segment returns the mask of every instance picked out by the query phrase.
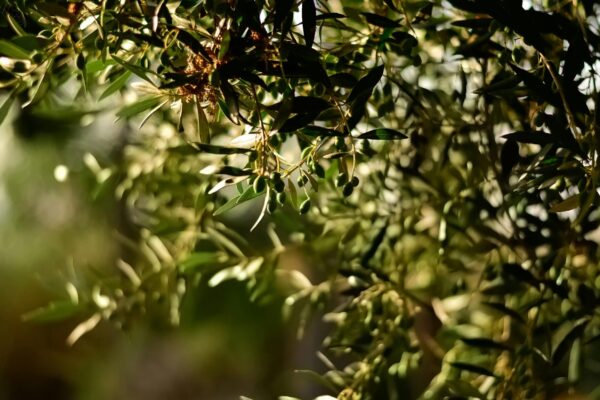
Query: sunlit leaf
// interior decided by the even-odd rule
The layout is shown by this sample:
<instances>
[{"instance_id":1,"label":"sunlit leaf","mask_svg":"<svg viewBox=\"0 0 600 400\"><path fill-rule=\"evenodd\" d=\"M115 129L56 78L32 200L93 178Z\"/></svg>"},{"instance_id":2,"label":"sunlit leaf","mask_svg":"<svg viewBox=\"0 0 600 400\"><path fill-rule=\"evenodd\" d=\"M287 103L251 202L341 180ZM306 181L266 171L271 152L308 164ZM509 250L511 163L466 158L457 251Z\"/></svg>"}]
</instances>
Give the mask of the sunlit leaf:
<instances>
[{"instance_id":1,"label":"sunlit leaf","mask_svg":"<svg viewBox=\"0 0 600 400\"><path fill-rule=\"evenodd\" d=\"M550 211L556 213L569 211L577 208L580 204L580 194L575 194L559 202L554 204L550 207Z\"/></svg>"},{"instance_id":2,"label":"sunlit leaf","mask_svg":"<svg viewBox=\"0 0 600 400\"><path fill-rule=\"evenodd\" d=\"M206 143L210 142L210 130L209 123L204 110L201 106L197 100L196 104L196 108L198 124L198 129L200 140L201 142Z\"/></svg>"},{"instance_id":3,"label":"sunlit leaf","mask_svg":"<svg viewBox=\"0 0 600 400\"><path fill-rule=\"evenodd\" d=\"M575 340L583 335L583 333L590 321L589 317L583 317L575 321L567 321L552 335L552 348L551 359L553 364L555 365L560 362Z\"/></svg>"},{"instance_id":4,"label":"sunlit leaf","mask_svg":"<svg viewBox=\"0 0 600 400\"><path fill-rule=\"evenodd\" d=\"M14 104L15 97L12 93L8 95L8 96L4 101L0 107L0 126L6 118L13 104Z\"/></svg>"},{"instance_id":5,"label":"sunlit leaf","mask_svg":"<svg viewBox=\"0 0 600 400\"><path fill-rule=\"evenodd\" d=\"M213 214L213 215L217 216L224 213L245 202L253 199L265 193L259 193L253 192L246 196L243 201L239 201L242 195L234 197L222 206L217 209Z\"/></svg>"},{"instance_id":6,"label":"sunlit leaf","mask_svg":"<svg viewBox=\"0 0 600 400\"><path fill-rule=\"evenodd\" d=\"M13 58L18 59L29 59L30 53L13 43L7 40L0 39L0 54Z\"/></svg>"},{"instance_id":7,"label":"sunlit leaf","mask_svg":"<svg viewBox=\"0 0 600 400\"><path fill-rule=\"evenodd\" d=\"M41 76L38 81L36 85L30 90L29 95L29 100L23 103L23 107L27 107L40 101L44 96L49 88L50 84L51 75L51 71L54 64L54 60L49 60L46 64Z\"/></svg>"},{"instance_id":8,"label":"sunlit leaf","mask_svg":"<svg viewBox=\"0 0 600 400\"><path fill-rule=\"evenodd\" d=\"M107 97L121 89L122 89L129 80L131 76L131 71L124 71L108 85L101 95L100 94L99 101Z\"/></svg>"},{"instance_id":9,"label":"sunlit leaf","mask_svg":"<svg viewBox=\"0 0 600 400\"><path fill-rule=\"evenodd\" d=\"M152 73L152 71L143 68L133 63L124 60L115 55L112 55L112 59L129 71L141 78L152 84L153 84L152 80L148 77L148 73Z\"/></svg>"},{"instance_id":10,"label":"sunlit leaf","mask_svg":"<svg viewBox=\"0 0 600 400\"><path fill-rule=\"evenodd\" d=\"M168 99L163 101L153 108L144 118L140 124L139 128L141 129L144 125L149 119L149 118L161 109L168 101Z\"/></svg>"},{"instance_id":11,"label":"sunlit leaf","mask_svg":"<svg viewBox=\"0 0 600 400\"><path fill-rule=\"evenodd\" d=\"M27 33L15 18L9 13L5 13L7 21L11 27L15 32L16 33L21 36L26 35Z\"/></svg>"},{"instance_id":12,"label":"sunlit leaf","mask_svg":"<svg viewBox=\"0 0 600 400\"><path fill-rule=\"evenodd\" d=\"M163 101L162 97L158 96L150 96L139 100L120 109L116 114L119 119L126 118L130 118L139 114L146 110L156 106Z\"/></svg>"}]
</instances>

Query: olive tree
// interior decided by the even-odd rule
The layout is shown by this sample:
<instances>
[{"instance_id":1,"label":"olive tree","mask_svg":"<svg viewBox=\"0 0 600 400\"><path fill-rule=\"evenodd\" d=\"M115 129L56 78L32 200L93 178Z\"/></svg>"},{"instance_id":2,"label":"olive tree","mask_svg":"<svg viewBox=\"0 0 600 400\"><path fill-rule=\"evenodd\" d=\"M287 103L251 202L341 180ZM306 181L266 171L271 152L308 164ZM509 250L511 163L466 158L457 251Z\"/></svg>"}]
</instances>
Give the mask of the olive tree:
<instances>
[{"instance_id":1,"label":"olive tree","mask_svg":"<svg viewBox=\"0 0 600 400\"><path fill-rule=\"evenodd\" d=\"M27 315L30 320L72 316L80 320L67 340L72 343L104 321L120 325L151 312L177 325L184 292L233 279L246 282L251 298L266 302L283 292L283 311L301 334L311 315L321 315L331 329L318 354L330 371L316 376L323 385L323 393L342 399L451 398L546 398L565 393L600 392L593 384L600 356L594 340L600 336L598 250L598 98L597 78L600 10L593 1L522 0L278 0L139 0L47 1L12 0L2 6L0 50L0 87L8 94L0 108L1 120L16 102L22 109L70 112L85 120L109 113L125 129L117 157L101 163L92 153L82 156L96 177L98 190L111 190L122 201L130 228L124 235L127 249L108 275L68 282L69 297ZM289 254L302 254L310 269L290 268ZM270 245L257 245L258 236L267 237Z\"/></svg>"}]
</instances>

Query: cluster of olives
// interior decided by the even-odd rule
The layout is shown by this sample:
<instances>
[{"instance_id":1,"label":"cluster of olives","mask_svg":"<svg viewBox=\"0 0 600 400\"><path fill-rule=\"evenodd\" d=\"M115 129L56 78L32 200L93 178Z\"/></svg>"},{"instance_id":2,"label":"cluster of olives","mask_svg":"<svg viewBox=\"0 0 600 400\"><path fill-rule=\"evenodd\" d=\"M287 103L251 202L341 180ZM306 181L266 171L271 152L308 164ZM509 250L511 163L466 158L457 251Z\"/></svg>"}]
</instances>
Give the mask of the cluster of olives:
<instances>
[{"instance_id":1,"label":"cluster of olives","mask_svg":"<svg viewBox=\"0 0 600 400\"><path fill-rule=\"evenodd\" d=\"M358 177L354 176L349 179L348 175L345 172L341 172L337 177L335 181L336 186L342 188L342 192L345 197L349 197L353 192L354 188L358 186L360 181Z\"/></svg>"},{"instance_id":2,"label":"cluster of olives","mask_svg":"<svg viewBox=\"0 0 600 400\"><path fill-rule=\"evenodd\" d=\"M275 211L278 205L282 205L286 202L285 183L281 177L281 173L276 171L271 173L269 177L262 175L255 177L252 184L255 193L261 193L269 186L277 195L269 197L268 210L271 213Z\"/></svg>"},{"instance_id":3,"label":"cluster of olives","mask_svg":"<svg viewBox=\"0 0 600 400\"><path fill-rule=\"evenodd\" d=\"M274 171L269 176L263 175L259 175L252 179L252 185L254 192L258 194L264 192L268 186L274 195L270 195L267 204L267 208L270 213L274 212L278 207L285 204L287 197L285 190L286 185L280 172ZM359 178L355 176L349 177L347 173L341 172L335 180L335 185L342 189L343 197L349 197L353 192L355 187L359 186ZM321 178L325 178L325 170L321 165L315 162L308 163L310 172ZM311 204L311 199L307 198L300 203L298 209L301 214L305 214L310 210ZM309 176L305 173L301 173L296 180L298 187L304 187L309 181Z\"/></svg>"}]
</instances>

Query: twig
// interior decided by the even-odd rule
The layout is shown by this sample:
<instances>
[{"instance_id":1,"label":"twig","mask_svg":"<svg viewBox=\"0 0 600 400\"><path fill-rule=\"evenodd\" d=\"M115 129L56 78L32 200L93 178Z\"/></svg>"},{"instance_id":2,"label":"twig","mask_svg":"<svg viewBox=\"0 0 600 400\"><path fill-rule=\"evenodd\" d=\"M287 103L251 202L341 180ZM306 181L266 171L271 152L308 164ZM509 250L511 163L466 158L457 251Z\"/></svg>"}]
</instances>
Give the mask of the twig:
<instances>
[{"instance_id":1,"label":"twig","mask_svg":"<svg viewBox=\"0 0 600 400\"><path fill-rule=\"evenodd\" d=\"M583 135L579 131L575 122L575 119L571 110L565 94L561 83L560 78L556 73L551 65L543 54L539 53L540 56L545 66L550 73L553 80L556 85L564 107L567 115L568 124L574 135L576 139L581 140Z\"/></svg>"}]
</instances>

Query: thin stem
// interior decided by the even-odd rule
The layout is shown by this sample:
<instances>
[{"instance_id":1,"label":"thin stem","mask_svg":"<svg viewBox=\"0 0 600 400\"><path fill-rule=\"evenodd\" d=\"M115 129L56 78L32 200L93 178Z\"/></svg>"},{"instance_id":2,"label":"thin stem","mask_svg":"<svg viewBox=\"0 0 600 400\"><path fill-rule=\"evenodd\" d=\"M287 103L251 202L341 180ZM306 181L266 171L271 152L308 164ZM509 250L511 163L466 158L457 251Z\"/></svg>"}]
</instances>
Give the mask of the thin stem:
<instances>
[{"instance_id":1,"label":"thin stem","mask_svg":"<svg viewBox=\"0 0 600 400\"><path fill-rule=\"evenodd\" d=\"M267 162L267 151L268 144L269 134L266 129L262 117L262 111L260 103L257 97L255 86L251 84L251 89L254 101L256 105L256 109L258 116L261 129L260 153L261 159L260 172L262 176L266 172Z\"/></svg>"},{"instance_id":2,"label":"thin stem","mask_svg":"<svg viewBox=\"0 0 600 400\"><path fill-rule=\"evenodd\" d=\"M559 76L543 54L539 53L541 59L548 70L553 80L557 87L560 96L564 106L570 128L574 135L576 139L581 140L583 135L579 131L575 122L575 119L568 102Z\"/></svg>"}]
</instances>

